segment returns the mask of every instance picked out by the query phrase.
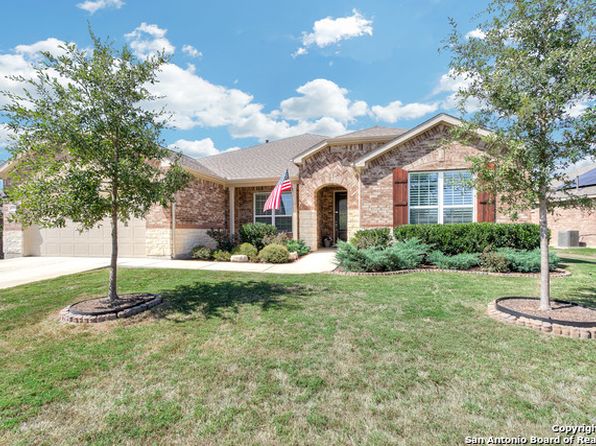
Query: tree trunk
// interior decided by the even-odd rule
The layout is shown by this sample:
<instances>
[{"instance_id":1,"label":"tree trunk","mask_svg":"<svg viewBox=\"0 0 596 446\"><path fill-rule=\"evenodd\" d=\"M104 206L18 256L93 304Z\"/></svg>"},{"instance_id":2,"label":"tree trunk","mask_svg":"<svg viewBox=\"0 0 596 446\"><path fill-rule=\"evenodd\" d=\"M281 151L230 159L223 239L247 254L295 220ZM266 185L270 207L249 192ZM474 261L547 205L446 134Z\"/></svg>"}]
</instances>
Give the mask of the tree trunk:
<instances>
[{"instance_id":1,"label":"tree trunk","mask_svg":"<svg viewBox=\"0 0 596 446\"><path fill-rule=\"evenodd\" d=\"M112 185L112 199L111 224L111 232L112 244L110 268L108 299L112 302L116 301L118 299L117 290L117 270L118 248L118 217L117 194L117 185Z\"/></svg>"},{"instance_id":2,"label":"tree trunk","mask_svg":"<svg viewBox=\"0 0 596 446\"><path fill-rule=\"evenodd\" d=\"M549 262L549 242L548 235L547 212L547 206L546 199L543 194L539 201L539 214L540 236L541 271L540 272L540 308L543 310L551 310L550 299L550 285Z\"/></svg>"}]
</instances>

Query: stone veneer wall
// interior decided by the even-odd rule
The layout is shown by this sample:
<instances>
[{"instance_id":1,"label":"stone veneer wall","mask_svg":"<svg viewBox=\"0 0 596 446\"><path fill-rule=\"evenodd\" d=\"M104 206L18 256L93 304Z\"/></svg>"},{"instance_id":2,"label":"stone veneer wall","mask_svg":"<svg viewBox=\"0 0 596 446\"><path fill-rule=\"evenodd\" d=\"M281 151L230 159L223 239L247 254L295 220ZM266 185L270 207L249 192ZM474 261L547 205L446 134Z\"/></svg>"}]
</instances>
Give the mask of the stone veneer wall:
<instances>
[{"instance_id":1,"label":"stone veneer wall","mask_svg":"<svg viewBox=\"0 0 596 446\"><path fill-rule=\"evenodd\" d=\"M330 186L332 187L323 187L318 193L318 202L319 206L317 214L318 240L319 247L322 245L322 238L327 235L333 238L335 222L334 213L334 191L345 191L344 188Z\"/></svg>"},{"instance_id":2,"label":"stone veneer wall","mask_svg":"<svg viewBox=\"0 0 596 446\"><path fill-rule=\"evenodd\" d=\"M175 234L172 233L172 211L170 207L165 208L157 205L150 210L146 217L146 256L173 256L172 247L175 243L174 250L175 257L188 257L193 247L197 245L204 245L215 247L214 241L207 234L208 229L226 229L226 218L227 190L223 185L202 179L195 178L185 189L176 194L176 211Z\"/></svg>"},{"instance_id":3,"label":"stone veneer wall","mask_svg":"<svg viewBox=\"0 0 596 446\"><path fill-rule=\"evenodd\" d=\"M9 222L9 218L11 213L11 205L5 202L2 206L3 229L2 234L2 245L4 258L19 257L24 255L24 240L22 226L18 223Z\"/></svg>"},{"instance_id":4,"label":"stone veneer wall","mask_svg":"<svg viewBox=\"0 0 596 446\"><path fill-rule=\"evenodd\" d=\"M361 174L362 181L361 190L361 205L360 222L362 227L393 227L393 169L399 167L412 171L459 169L469 168L470 164L465 158L479 153L479 149L454 143L444 147L443 140L448 136L446 126L440 125L428 130L417 137L391 150L371 161Z\"/></svg>"}]
</instances>

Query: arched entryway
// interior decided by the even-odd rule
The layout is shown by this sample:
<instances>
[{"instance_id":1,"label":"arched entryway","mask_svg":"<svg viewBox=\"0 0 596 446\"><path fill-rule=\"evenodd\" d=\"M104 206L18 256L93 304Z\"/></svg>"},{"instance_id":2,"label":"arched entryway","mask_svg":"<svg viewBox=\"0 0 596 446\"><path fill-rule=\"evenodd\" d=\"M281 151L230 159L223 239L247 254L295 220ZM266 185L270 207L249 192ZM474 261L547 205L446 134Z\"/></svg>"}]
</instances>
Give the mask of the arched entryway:
<instances>
[{"instance_id":1,"label":"arched entryway","mask_svg":"<svg viewBox=\"0 0 596 446\"><path fill-rule=\"evenodd\" d=\"M347 241L348 235L348 194L346 188L338 185L328 185L319 189L317 193L317 234L319 247L325 247L326 242L333 247L339 240Z\"/></svg>"}]
</instances>

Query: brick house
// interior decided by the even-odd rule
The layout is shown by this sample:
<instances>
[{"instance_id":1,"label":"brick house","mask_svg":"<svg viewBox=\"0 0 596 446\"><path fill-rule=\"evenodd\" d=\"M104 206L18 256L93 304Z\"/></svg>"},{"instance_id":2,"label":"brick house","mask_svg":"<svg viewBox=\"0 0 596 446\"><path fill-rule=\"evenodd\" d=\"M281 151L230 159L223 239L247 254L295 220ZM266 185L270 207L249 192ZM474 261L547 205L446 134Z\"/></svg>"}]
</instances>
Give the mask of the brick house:
<instances>
[{"instance_id":1,"label":"brick house","mask_svg":"<svg viewBox=\"0 0 596 446\"><path fill-rule=\"evenodd\" d=\"M446 142L449 128L462 124L460 120L445 114L440 114L409 130L375 127L332 138L306 134L265 143L245 149L198 159L182 156L182 165L194 176L191 184L177 194L175 203L166 208L156 206L142 219L135 219L122 226L120 233L120 251L122 256L149 256L186 257L195 244L213 245L214 241L206 233L211 228L222 229L234 235L244 223L256 222L270 223L295 238L302 238L313 250L322 247L324 238L348 240L359 228L387 227L411 223L448 223L503 220L487 197L466 186L463 180L469 176L467 157L478 153L481 148ZM34 227L24 228L8 221L12 206L4 204L5 221L4 244L6 257L25 255L59 256L64 255L99 256L110 255L109 226L107 221L99 227L80 234L73 223L63 228L47 229ZM283 195L281 210L263 213L263 205L278 179L287 168L294 188ZM10 165L0 166L0 176L10 183Z\"/></svg>"}]
</instances>

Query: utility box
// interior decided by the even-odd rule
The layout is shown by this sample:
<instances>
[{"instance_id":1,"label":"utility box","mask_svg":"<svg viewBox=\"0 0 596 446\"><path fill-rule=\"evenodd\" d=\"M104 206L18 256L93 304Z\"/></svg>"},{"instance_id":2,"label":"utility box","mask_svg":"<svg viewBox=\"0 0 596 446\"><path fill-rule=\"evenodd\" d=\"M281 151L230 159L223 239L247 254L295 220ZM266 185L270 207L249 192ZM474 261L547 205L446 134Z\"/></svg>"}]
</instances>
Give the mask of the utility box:
<instances>
[{"instance_id":1,"label":"utility box","mask_svg":"<svg viewBox=\"0 0 596 446\"><path fill-rule=\"evenodd\" d=\"M558 231L558 247L563 248L579 247L579 231L575 230L567 230L563 231Z\"/></svg>"}]
</instances>

